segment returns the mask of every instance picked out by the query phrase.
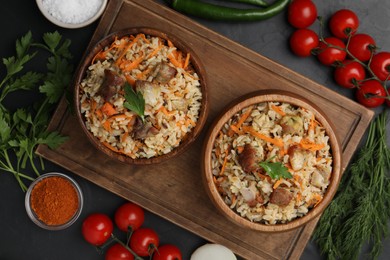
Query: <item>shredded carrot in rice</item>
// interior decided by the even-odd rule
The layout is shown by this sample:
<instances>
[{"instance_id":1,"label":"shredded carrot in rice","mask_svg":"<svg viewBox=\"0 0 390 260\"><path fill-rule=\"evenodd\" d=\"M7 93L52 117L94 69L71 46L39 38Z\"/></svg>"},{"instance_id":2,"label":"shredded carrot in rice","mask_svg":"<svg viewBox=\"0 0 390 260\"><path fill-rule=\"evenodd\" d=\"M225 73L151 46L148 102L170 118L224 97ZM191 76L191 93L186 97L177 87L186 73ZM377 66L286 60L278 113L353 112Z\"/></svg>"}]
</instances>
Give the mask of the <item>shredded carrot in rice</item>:
<instances>
[{"instance_id":1,"label":"shredded carrot in rice","mask_svg":"<svg viewBox=\"0 0 390 260\"><path fill-rule=\"evenodd\" d=\"M278 179L275 183L274 182L273 189L277 189L283 182L283 178Z\"/></svg>"},{"instance_id":2,"label":"shredded carrot in rice","mask_svg":"<svg viewBox=\"0 0 390 260\"><path fill-rule=\"evenodd\" d=\"M258 132L253 128L249 126L243 126L242 129L243 131L252 135L255 137L259 138L265 141L275 145L279 147L284 147L284 145L283 141L279 138L273 138L265 135Z\"/></svg>"},{"instance_id":3,"label":"shredded carrot in rice","mask_svg":"<svg viewBox=\"0 0 390 260\"><path fill-rule=\"evenodd\" d=\"M324 196L319 195L321 194L316 193L313 195L313 199L317 202L315 202L314 207L315 207L322 201L323 197Z\"/></svg>"},{"instance_id":4,"label":"shredded carrot in rice","mask_svg":"<svg viewBox=\"0 0 390 260\"><path fill-rule=\"evenodd\" d=\"M285 116L286 114L280 107L272 104L271 106L272 110L273 110L277 113L282 116Z\"/></svg>"},{"instance_id":5,"label":"shredded carrot in rice","mask_svg":"<svg viewBox=\"0 0 390 260\"><path fill-rule=\"evenodd\" d=\"M233 205L236 201L237 198L236 195L233 194L232 197L231 204Z\"/></svg>"},{"instance_id":6,"label":"shredded carrot in rice","mask_svg":"<svg viewBox=\"0 0 390 260\"><path fill-rule=\"evenodd\" d=\"M103 123L103 127L106 131L111 132L112 132L111 123L111 122L107 120Z\"/></svg>"},{"instance_id":7,"label":"shredded carrot in rice","mask_svg":"<svg viewBox=\"0 0 390 260\"><path fill-rule=\"evenodd\" d=\"M142 55L131 62L121 62L119 66L122 71L130 71L136 68L141 64L144 59L144 55L142 53Z\"/></svg>"},{"instance_id":8,"label":"shredded carrot in rice","mask_svg":"<svg viewBox=\"0 0 390 260\"><path fill-rule=\"evenodd\" d=\"M258 175L256 176L263 180L266 180L271 181L271 178L267 175L262 174L262 173L257 172L254 174Z\"/></svg>"},{"instance_id":9,"label":"shredded carrot in rice","mask_svg":"<svg viewBox=\"0 0 390 260\"><path fill-rule=\"evenodd\" d=\"M128 116L125 114L115 114L111 116L107 119L111 121L118 119L131 119L132 117L133 116Z\"/></svg>"},{"instance_id":10,"label":"shredded carrot in rice","mask_svg":"<svg viewBox=\"0 0 390 260\"><path fill-rule=\"evenodd\" d=\"M118 65L121 63L123 58L131 47L135 44L136 44L139 39L142 38L146 40L145 35L143 34L139 34L125 47L127 48L124 48L117 59L115 63Z\"/></svg>"},{"instance_id":11,"label":"shredded carrot in rice","mask_svg":"<svg viewBox=\"0 0 390 260\"><path fill-rule=\"evenodd\" d=\"M168 56L169 61L176 67L181 68L182 66L182 65L174 56L174 54L170 53Z\"/></svg>"},{"instance_id":12,"label":"shredded carrot in rice","mask_svg":"<svg viewBox=\"0 0 390 260\"><path fill-rule=\"evenodd\" d=\"M188 53L187 52L186 58L184 62L183 68L186 69L188 67L190 58L190 54Z\"/></svg>"},{"instance_id":13,"label":"shredded carrot in rice","mask_svg":"<svg viewBox=\"0 0 390 260\"><path fill-rule=\"evenodd\" d=\"M99 120L103 119L103 114L101 110L102 109L97 109L96 111L95 109L95 114Z\"/></svg>"},{"instance_id":14,"label":"shredded carrot in rice","mask_svg":"<svg viewBox=\"0 0 390 260\"><path fill-rule=\"evenodd\" d=\"M314 143L307 139L302 139L300 143L299 144L302 148L313 151L317 151L322 149L326 146L325 145L324 143L318 144Z\"/></svg>"},{"instance_id":15,"label":"shredded carrot in rice","mask_svg":"<svg viewBox=\"0 0 390 260\"><path fill-rule=\"evenodd\" d=\"M175 47L173 43L169 40L167 40L167 45L172 48L173 47Z\"/></svg>"},{"instance_id":16,"label":"shredded carrot in rice","mask_svg":"<svg viewBox=\"0 0 390 260\"><path fill-rule=\"evenodd\" d=\"M148 67L148 68L141 72L136 75L137 80L138 79L142 79L151 71L152 67Z\"/></svg>"},{"instance_id":17,"label":"shredded carrot in rice","mask_svg":"<svg viewBox=\"0 0 390 260\"><path fill-rule=\"evenodd\" d=\"M229 149L226 149L225 153L225 157L220 171L219 176L222 176L225 170L227 162L228 157Z\"/></svg>"},{"instance_id":18,"label":"shredded carrot in rice","mask_svg":"<svg viewBox=\"0 0 390 260\"><path fill-rule=\"evenodd\" d=\"M111 116L117 113L116 109L114 107L111 103L107 102L105 102L101 109L101 110L105 115L110 116Z\"/></svg>"},{"instance_id":19,"label":"shredded carrot in rice","mask_svg":"<svg viewBox=\"0 0 390 260\"><path fill-rule=\"evenodd\" d=\"M213 176L213 181L216 185L218 183L216 178L217 177Z\"/></svg>"},{"instance_id":20,"label":"shredded carrot in rice","mask_svg":"<svg viewBox=\"0 0 390 260\"><path fill-rule=\"evenodd\" d=\"M171 116L175 114L175 111L168 111L165 106L161 106L157 111L158 112L156 113L161 112L167 116Z\"/></svg>"},{"instance_id":21,"label":"shredded carrot in rice","mask_svg":"<svg viewBox=\"0 0 390 260\"><path fill-rule=\"evenodd\" d=\"M228 135L230 136L234 135L232 134L235 133L241 135L243 132L238 129L237 126L233 125L230 125L230 127Z\"/></svg>"},{"instance_id":22,"label":"shredded carrot in rice","mask_svg":"<svg viewBox=\"0 0 390 260\"><path fill-rule=\"evenodd\" d=\"M124 132L121 137L121 142L124 143L125 143L127 138L129 135L129 133L128 132Z\"/></svg>"},{"instance_id":23,"label":"shredded carrot in rice","mask_svg":"<svg viewBox=\"0 0 390 260\"><path fill-rule=\"evenodd\" d=\"M135 84L135 79L130 75L125 74L126 81L132 86L136 85Z\"/></svg>"},{"instance_id":24,"label":"shredded carrot in rice","mask_svg":"<svg viewBox=\"0 0 390 260\"><path fill-rule=\"evenodd\" d=\"M238 122L234 125L230 125L230 130L229 128L228 136L232 136L234 134L232 133L242 134L242 130L241 132L239 129L246 120L250 115L252 111L253 107L254 106L249 106L246 111L241 116Z\"/></svg>"},{"instance_id":25,"label":"shredded carrot in rice","mask_svg":"<svg viewBox=\"0 0 390 260\"><path fill-rule=\"evenodd\" d=\"M238 146L237 149L238 154L242 153L243 149L244 151L244 146Z\"/></svg>"},{"instance_id":26,"label":"shredded carrot in rice","mask_svg":"<svg viewBox=\"0 0 390 260\"><path fill-rule=\"evenodd\" d=\"M310 121L309 127L309 131L312 130L314 131L316 124L316 122L314 114L312 114Z\"/></svg>"},{"instance_id":27,"label":"shredded carrot in rice","mask_svg":"<svg viewBox=\"0 0 390 260\"><path fill-rule=\"evenodd\" d=\"M243 113L236 125L237 128L240 128L242 125L250 115L253 109L253 106L249 106L251 107L248 107L244 114Z\"/></svg>"},{"instance_id":28,"label":"shredded carrot in rice","mask_svg":"<svg viewBox=\"0 0 390 260\"><path fill-rule=\"evenodd\" d=\"M296 196L296 199L297 203L300 203L302 199L302 195L299 191Z\"/></svg>"},{"instance_id":29,"label":"shredded carrot in rice","mask_svg":"<svg viewBox=\"0 0 390 260\"><path fill-rule=\"evenodd\" d=\"M148 59L158 54L158 53L163 47L162 43L161 45L160 43L159 46L150 53L147 57L147 59Z\"/></svg>"}]
</instances>

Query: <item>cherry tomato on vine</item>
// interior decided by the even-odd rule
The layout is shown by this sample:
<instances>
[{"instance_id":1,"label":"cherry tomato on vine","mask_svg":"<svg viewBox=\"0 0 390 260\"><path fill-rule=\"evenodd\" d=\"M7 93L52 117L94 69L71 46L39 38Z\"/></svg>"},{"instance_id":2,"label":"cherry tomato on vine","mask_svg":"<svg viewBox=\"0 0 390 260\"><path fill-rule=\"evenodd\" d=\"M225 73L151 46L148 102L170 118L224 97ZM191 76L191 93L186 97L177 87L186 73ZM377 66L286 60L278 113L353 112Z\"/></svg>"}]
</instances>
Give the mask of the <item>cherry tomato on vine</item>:
<instances>
[{"instance_id":1,"label":"cherry tomato on vine","mask_svg":"<svg viewBox=\"0 0 390 260\"><path fill-rule=\"evenodd\" d=\"M366 34L356 34L351 37L349 41L348 48L349 52L357 59L363 62L364 62L368 61L371 57L371 53L375 51L376 47L376 43L372 37Z\"/></svg>"},{"instance_id":2,"label":"cherry tomato on vine","mask_svg":"<svg viewBox=\"0 0 390 260\"><path fill-rule=\"evenodd\" d=\"M106 251L105 258L105 260L134 260L134 256L132 255L130 251L128 251L125 247L118 243L117 243L113 245Z\"/></svg>"},{"instance_id":3,"label":"cherry tomato on vine","mask_svg":"<svg viewBox=\"0 0 390 260\"><path fill-rule=\"evenodd\" d=\"M288 7L287 16L289 24L296 28L304 28L308 27L314 23L317 17L317 9L314 3L310 0L293 0Z\"/></svg>"},{"instance_id":4,"label":"cherry tomato on vine","mask_svg":"<svg viewBox=\"0 0 390 260\"><path fill-rule=\"evenodd\" d=\"M135 230L130 239L129 245L132 250L138 255L142 257L152 255L158 247L159 245L159 238L157 234L153 229L147 228L140 228L136 230Z\"/></svg>"},{"instance_id":5,"label":"cherry tomato on vine","mask_svg":"<svg viewBox=\"0 0 390 260\"><path fill-rule=\"evenodd\" d=\"M158 249L154 252L152 260L182 260L182 254L179 248L174 245L168 244L166 244L159 247L158 248Z\"/></svg>"},{"instance_id":6,"label":"cherry tomato on vine","mask_svg":"<svg viewBox=\"0 0 390 260\"><path fill-rule=\"evenodd\" d=\"M114 220L118 228L123 231L127 232L130 226L133 231L139 228L144 222L144 211L139 205L129 202L127 202L119 207L116 211L115 213Z\"/></svg>"},{"instance_id":7,"label":"cherry tomato on vine","mask_svg":"<svg viewBox=\"0 0 390 260\"><path fill-rule=\"evenodd\" d=\"M298 56L302 57L306 57L311 55L311 51L318 46L319 42L319 39L317 33L309 29L299 29L295 31L294 31L290 38L290 47L293 53Z\"/></svg>"},{"instance_id":8,"label":"cherry tomato on vine","mask_svg":"<svg viewBox=\"0 0 390 260\"><path fill-rule=\"evenodd\" d=\"M384 88L379 81L375 80L366 80L368 81L363 82L357 90L356 95L357 101L361 104L369 108L372 108L377 107L381 105L385 102L386 92Z\"/></svg>"},{"instance_id":9,"label":"cherry tomato on vine","mask_svg":"<svg viewBox=\"0 0 390 260\"><path fill-rule=\"evenodd\" d=\"M353 11L346 9L341 9L333 14L330 19L329 22L329 28L332 34L337 37L342 39L346 39L350 35L354 34L359 26L359 20L357 16Z\"/></svg>"},{"instance_id":10,"label":"cherry tomato on vine","mask_svg":"<svg viewBox=\"0 0 390 260\"><path fill-rule=\"evenodd\" d=\"M344 42L337 38L333 37L326 37L328 38L324 38L325 42L321 41L319 44L317 57L319 61L323 64L327 66L333 65L338 62L342 62L346 57L345 45Z\"/></svg>"},{"instance_id":11,"label":"cherry tomato on vine","mask_svg":"<svg viewBox=\"0 0 390 260\"><path fill-rule=\"evenodd\" d=\"M89 243L93 245L98 246L104 244L110 237L112 233L113 229L113 224L111 220L107 215L99 213L93 213L86 218L83 222L82 227L82 234L85 240Z\"/></svg>"},{"instance_id":12,"label":"cherry tomato on vine","mask_svg":"<svg viewBox=\"0 0 390 260\"><path fill-rule=\"evenodd\" d=\"M389 106L390 108L390 99L388 98L390 98L388 95L385 101L385 102L388 108ZM390 93L389 90L390 92L390 87L388 88L387 89L387 93Z\"/></svg>"},{"instance_id":13,"label":"cherry tomato on vine","mask_svg":"<svg viewBox=\"0 0 390 260\"><path fill-rule=\"evenodd\" d=\"M384 81L389 76L390 70L390 52L379 52L373 56L370 64L370 68L375 75L381 80Z\"/></svg>"},{"instance_id":14,"label":"cherry tomato on vine","mask_svg":"<svg viewBox=\"0 0 390 260\"><path fill-rule=\"evenodd\" d=\"M364 80L366 75L365 68L361 64L356 61L350 60L344 60L341 65L337 66L334 72L334 77L337 84L343 87L348 88L353 88L357 86L360 81Z\"/></svg>"}]
</instances>

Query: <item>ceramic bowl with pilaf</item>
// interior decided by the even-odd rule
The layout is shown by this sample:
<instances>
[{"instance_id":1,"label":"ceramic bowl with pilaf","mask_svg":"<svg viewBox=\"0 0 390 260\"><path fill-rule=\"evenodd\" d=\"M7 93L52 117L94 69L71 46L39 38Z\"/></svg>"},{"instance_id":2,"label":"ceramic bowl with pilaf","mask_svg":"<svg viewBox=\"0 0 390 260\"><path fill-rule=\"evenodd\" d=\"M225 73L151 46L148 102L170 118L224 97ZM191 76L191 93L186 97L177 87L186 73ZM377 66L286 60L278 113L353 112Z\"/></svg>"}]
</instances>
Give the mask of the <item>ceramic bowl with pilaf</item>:
<instances>
[{"instance_id":1,"label":"ceramic bowl with pilaf","mask_svg":"<svg viewBox=\"0 0 390 260\"><path fill-rule=\"evenodd\" d=\"M309 101L298 95L289 92L276 90L254 92L240 98L227 107L210 128L204 143L202 167L202 175L205 188L211 200L219 211L230 220L243 227L265 232L281 232L302 226L320 214L330 202L337 189L340 179L341 149L333 127L322 111Z\"/></svg>"},{"instance_id":2,"label":"ceramic bowl with pilaf","mask_svg":"<svg viewBox=\"0 0 390 260\"><path fill-rule=\"evenodd\" d=\"M26 192L25 201L26 210L28 215L33 222L40 227L52 231L65 229L73 224L77 220L81 213L83 206L83 194L81 188L74 179L62 173L53 172L41 175L33 181Z\"/></svg>"},{"instance_id":3,"label":"ceramic bowl with pilaf","mask_svg":"<svg viewBox=\"0 0 390 260\"><path fill-rule=\"evenodd\" d=\"M195 53L175 36L156 30L148 28L133 28L110 34L88 51L76 74L74 85L74 97L77 118L85 134L95 147L110 157L129 164L150 164L159 163L180 154L192 144L200 133L205 123L208 111L206 82L204 70Z\"/></svg>"}]
</instances>

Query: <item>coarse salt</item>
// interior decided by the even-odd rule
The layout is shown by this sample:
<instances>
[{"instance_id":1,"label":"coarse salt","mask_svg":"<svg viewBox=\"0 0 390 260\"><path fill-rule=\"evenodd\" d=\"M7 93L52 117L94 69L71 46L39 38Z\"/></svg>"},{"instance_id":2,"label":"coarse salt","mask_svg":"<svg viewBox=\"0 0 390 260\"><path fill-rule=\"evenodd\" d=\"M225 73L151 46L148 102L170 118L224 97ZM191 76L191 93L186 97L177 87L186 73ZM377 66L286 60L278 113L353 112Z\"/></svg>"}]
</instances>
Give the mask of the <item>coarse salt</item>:
<instances>
[{"instance_id":1,"label":"coarse salt","mask_svg":"<svg viewBox=\"0 0 390 260\"><path fill-rule=\"evenodd\" d=\"M62 22L70 24L79 24L84 22L88 20L94 16L99 10L103 3L103 0L43 0L42 3L43 7L48 11L50 15Z\"/></svg>"}]
</instances>

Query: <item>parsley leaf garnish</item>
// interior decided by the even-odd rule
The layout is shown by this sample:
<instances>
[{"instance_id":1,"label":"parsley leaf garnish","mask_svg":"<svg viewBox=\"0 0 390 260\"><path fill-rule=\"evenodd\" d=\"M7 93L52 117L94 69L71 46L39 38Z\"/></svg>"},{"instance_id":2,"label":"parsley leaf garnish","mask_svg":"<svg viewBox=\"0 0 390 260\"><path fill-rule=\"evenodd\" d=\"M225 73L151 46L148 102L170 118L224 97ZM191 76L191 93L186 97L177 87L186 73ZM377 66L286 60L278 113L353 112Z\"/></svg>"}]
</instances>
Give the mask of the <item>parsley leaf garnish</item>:
<instances>
[{"instance_id":1,"label":"parsley leaf garnish","mask_svg":"<svg viewBox=\"0 0 390 260\"><path fill-rule=\"evenodd\" d=\"M270 159L267 160L258 164L262 167L272 179L288 178L292 178L293 177L286 166L285 166L280 162L270 162Z\"/></svg>"},{"instance_id":2,"label":"parsley leaf garnish","mask_svg":"<svg viewBox=\"0 0 390 260\"><path fill-rule=\"evenodd\" d=\"M67 137L62 136L57 132L48 132L47 128L51 115L55 108L54 104L62 97L72 77L73 67L68 61L72 56L69 50L70 40L62 40L62 36L57 32L43 34L43 41L34 41L31 32L27 34L16 41L15 55L2 60L6 70L4 78L0 79L0 145L1 149L0 156L0 170L13 174L24 192L28 189L24 181L32 181L36 178L29 173L27 167L29 166L36 176L40 176L40 170L44 170L43 159L39 158L38 164L35 160L37 156L34 152L38 144L44 144L54 149L66 141ZM9 93L16 92L22 94L26 91L39 91L39 94L32 104L20 104L15 102L7 106L10 102L6 102ZM39 72L34 71L25 71L25 65L35 57L41 54L42 50L46 52L43 57L47 57L46 70L40 67ZM15 157L16 161L11 161L9 157Z\"/></svg>"},{"instance_id":3,"label":"parsley leaf garnish","mask_svg":"<svg viewBox=\"0 0 390 260\"><path fill-rule=\"evenodd\" d=\"M133 90L132 86L126 82L124 86L125 93L125 97L126 101L124 102L124 106L128 109L134 112L141 117L142 121L144 121L145 100L144 99L142 93L138 91L137 92Z\"/></svg>"}]
</instances>

